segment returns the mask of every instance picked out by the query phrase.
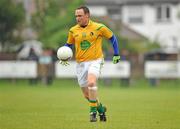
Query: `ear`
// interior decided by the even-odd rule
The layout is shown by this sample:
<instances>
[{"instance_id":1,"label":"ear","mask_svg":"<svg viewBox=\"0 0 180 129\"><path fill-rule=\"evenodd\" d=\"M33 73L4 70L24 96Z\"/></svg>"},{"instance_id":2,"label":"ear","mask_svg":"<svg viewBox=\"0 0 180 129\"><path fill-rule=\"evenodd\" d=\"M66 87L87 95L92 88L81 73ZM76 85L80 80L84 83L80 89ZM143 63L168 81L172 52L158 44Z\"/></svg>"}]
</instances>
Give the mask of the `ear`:
<instances>
[{"instance_id":1,"label":"ear","mask_svg":"<svg viewBox=\"0 0 180 129\"><path fill-rule=\"evenodd\" d=\"M86 15L89 19L90 18L90 14L87 13Z\"/></svg>"}]
</instances>

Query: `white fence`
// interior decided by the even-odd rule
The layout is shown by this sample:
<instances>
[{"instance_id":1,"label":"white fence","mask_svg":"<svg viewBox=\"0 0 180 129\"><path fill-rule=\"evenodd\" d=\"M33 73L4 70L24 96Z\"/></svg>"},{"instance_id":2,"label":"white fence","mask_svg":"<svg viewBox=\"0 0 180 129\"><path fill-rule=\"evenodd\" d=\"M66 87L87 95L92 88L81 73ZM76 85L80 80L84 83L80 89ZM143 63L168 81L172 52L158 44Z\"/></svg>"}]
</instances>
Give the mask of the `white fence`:
<instances>
[{"instance_id":1,"label":"white fence","mask_svg":"<svg viewBox=\"0 0 180 129\"><path fill-rule=\"evenodd\" d=\"M103 78L129 78L130 76L130 63L127 61L121 61L117 64L114 64L110 61L105 61L105 65L104 63L100 77ZM70 61L72 62L68 62L71 64L67 66L63 66L57 62L55 65L55 72L56 72L55 74L57 78L63 78L72 77L76 77L76 62Z\"/></svg>"},{"instance_id":2,"label":"white fence","mask_svg":"<svg viewBox=\"0 0 180 129\"><path fill-rule=\"evenodd\" d=\"M0 78L34 78L38 76L38 64L34 61L0 61ZM110 61L105 61L104 68L103 66L102 71L101 78L129 78L130 76L130 63L126 61L122 61L117 64L112 64L112 62ZM70 65L66 66L63 66L57 62L55 64L55 77L58 78L75 78L76 76L76 62L74 61L69 61Z\"/></svg>"},{"instance_id":3,"label":"white fence","mask_svg":"<svg viewBox=\"0 0 180 129\"><path fill-rule=\"evenodd\" d=\"M55 76L58 78L75 78L76 76L76 70L75 72L76 68L76 62L72 61L69 62L70 65L66 66L61 65L59 62L56 62L55 65Z\"/></svg>"},{"instance_id":4,"label":"white fence","mask_svg":"<svg viewBox=\"0 0 180 129\"><path fill-rule=\"evenodd\" d=\"M38 75L38 64L34 61L0 61L0 78L36 78ZM174 61L146 61L144 67L144 74L146 78L180 78L180 62ZM117 64L112 64L112 62L110 61L105 61L104 67L102 69L101 78L129 78L131 75L131 70L130 63L127 61L121 61ZM55 77L58 78L75 78L76 76L76 62L72 61L71 61L69 66L63 66L57 62L55 64Z\"/></svg>"},{"instance_id":5,"label":"white fence","mask_svg":"<svg viewBox=\"0 0 180 129\"><path fill-rule=\"evenodd\" d=\"M180 62L174 61L147 61L145 64L145 77L148 78L180 78Z\"/></svg>"},{"instance_id":6,"label":"white fence","mask_svg":"<svg viewBox=\"0 0 180 129\"><path fill-rule=\"evenodd\" d=\"M0 61L0 78L36 78L37 76L37 63L33 61Z\"/></svg>"}]
</instances>

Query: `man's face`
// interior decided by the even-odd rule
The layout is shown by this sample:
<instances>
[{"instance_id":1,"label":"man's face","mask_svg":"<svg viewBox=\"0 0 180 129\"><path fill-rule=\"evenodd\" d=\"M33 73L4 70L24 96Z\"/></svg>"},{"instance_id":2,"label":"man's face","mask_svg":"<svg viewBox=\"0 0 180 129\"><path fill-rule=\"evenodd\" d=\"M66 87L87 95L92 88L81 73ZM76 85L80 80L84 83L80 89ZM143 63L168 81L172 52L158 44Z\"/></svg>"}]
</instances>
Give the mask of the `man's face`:
<instances>
[{"instance_id":1,"label":"man's face","mask_svg":"<svg viewBox=\"0 0 180 129\"><path fill-rule=\"evenodd\" d=\"M75 12L76 20L79 25L82 26L82 27L87 25L89 20L89 14L85 14L83 10L84 9L77 9Z\"/></svg>"}]
</instances>

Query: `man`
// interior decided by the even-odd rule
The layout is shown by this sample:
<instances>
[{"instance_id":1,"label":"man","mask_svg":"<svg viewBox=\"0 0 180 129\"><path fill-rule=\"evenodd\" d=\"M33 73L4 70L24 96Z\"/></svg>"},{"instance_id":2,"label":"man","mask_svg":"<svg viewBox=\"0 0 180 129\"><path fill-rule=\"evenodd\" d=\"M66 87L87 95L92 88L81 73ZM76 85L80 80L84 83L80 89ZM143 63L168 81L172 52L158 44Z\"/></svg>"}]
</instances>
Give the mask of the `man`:
<instances>
[{"instance_id":1,"label":"man","mask_svg":"<svg viewBox=\"0 0 180 129\"><path fill-rule=\"evenodd\" d=\"M114 64L118 63L120 59L118 47L118 42L115 36L110 29L109 29L104 25L99 23L93 22L90 18L90 13L88 8L84 6L81 6L75 10L75 15L77 23L77 25L73 26L69 31L67 43L64 45L70 47L75 44L75 52L76 52L75 56L77 63L77 74L78 82L81 88L85 98L89 101L90 111L90 122L96 122L97 120L96 115L97 117L97 112L99 113L100 121L106 121L106 113L105 115L106 110L105 106L102 105L98 99L97 94L98 87L96 82L97 82L103 62L102 42L102 38L104 37L110 40L112 44L114 51L113 62ZM66 65L68 61L61 61L61 64Z\"/></svg>"}]
</instances>

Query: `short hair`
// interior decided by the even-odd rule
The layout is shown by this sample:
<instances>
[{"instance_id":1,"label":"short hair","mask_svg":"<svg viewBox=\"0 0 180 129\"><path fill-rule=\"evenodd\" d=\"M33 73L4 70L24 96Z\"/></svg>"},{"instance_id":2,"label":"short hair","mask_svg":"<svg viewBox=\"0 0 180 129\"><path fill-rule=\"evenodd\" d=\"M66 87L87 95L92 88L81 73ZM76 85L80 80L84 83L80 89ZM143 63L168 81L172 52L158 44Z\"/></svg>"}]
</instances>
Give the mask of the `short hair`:
<instances>
[{"instance_id":1,"label":"short hair","mask_svg":"<svg viewBox=\"0 0 180 129\"><path fill-rule=\"evenodd\" d=\"M79 7L75 10L83 9L84 13L86 14L90 14L89 8L85 6L81 6Z\"/></svg>"}]
</instances>

